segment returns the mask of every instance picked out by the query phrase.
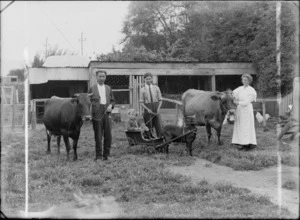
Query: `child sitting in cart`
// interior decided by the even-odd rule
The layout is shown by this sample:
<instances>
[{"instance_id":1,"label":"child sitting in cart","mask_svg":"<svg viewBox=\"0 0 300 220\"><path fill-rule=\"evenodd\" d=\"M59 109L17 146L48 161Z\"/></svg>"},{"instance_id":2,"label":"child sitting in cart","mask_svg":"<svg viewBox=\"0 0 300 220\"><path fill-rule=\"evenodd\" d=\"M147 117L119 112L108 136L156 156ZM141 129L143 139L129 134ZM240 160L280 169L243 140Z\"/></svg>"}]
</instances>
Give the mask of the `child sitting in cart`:
<instances>
[{"instance_id":1,"label":"child sitting in cart","mask_svg":"<svg viewBox=\"0 0 300 220\"><path fill-rule=\"evenodd\" d=\"M150 134L149 129L145 124L142 116L140 116L136 113L134 109L129 109L128 112L128 116L129 118L127 128L128 131L141 131L144 138L147 139L151 139L150 136L151 138Z\"/></svg>"}]
</instances>

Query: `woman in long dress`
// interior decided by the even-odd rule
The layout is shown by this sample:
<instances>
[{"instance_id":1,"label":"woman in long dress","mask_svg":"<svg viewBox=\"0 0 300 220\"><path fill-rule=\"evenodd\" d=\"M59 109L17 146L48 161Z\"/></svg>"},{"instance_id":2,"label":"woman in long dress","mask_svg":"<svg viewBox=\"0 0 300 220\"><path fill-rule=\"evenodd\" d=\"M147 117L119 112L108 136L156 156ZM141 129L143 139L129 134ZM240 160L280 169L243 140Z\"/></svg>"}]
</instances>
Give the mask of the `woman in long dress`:
<instances>
[{"instance_id":1,"label":"woman in long dress","mask_svg":"<svg viewBox=\"0 0 300 220\"><path fill-rule=\"evenodd\" d=\"M250 86L253 80L250 74L243 74L241 78L242 78L242 82L243 86L238 87L233 91L233 95L235 99L234 103L237 105L237 109L236 109L234 126L233 131L232 143L238 146L239 149L251 149L256 147L257 143L256 139L255 126L254 116L252 102L256 101L257 94L254 88Z\"/></svg>"}]
</instances>

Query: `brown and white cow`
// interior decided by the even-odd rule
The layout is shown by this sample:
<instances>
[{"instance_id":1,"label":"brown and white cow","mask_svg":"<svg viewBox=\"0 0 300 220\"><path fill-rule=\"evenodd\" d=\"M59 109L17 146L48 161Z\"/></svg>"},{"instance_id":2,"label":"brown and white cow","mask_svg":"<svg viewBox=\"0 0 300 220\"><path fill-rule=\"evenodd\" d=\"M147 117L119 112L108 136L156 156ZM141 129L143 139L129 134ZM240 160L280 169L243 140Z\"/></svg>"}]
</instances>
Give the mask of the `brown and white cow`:
<instances>
[{"instance_id":1,"label":"brown and white cow","mask_svg":"<svg viewBox=\"0 0 300 220\"><path fill-rule=\"evenodd\" d=\"M217 133L218 139L218 144L220 145L222 144L220 140L221 131L224 119L229 110L236 109L236 105L232 102L234 100L231 89L223 92L213 91L206 91L200 90L190 89L182 94L183 112L184 116L191 116L195 115L196 119L196 124L199 126L206 126L206 129L208 137L208 143L210 143L211 133L211 127L215 129Z\"/></svg>"}]
</instances>

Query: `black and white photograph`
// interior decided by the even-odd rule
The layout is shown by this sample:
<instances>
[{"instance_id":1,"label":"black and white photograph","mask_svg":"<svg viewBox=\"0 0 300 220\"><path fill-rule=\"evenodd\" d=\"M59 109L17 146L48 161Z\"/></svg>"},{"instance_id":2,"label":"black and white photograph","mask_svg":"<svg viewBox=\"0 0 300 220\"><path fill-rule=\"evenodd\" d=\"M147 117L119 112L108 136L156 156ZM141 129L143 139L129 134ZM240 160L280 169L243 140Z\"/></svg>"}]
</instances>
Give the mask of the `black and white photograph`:
<instances>
[{"instance_id":1,"label":"black and white photograph","mask_svg":"<svg viewBox=\"0 0 300 220\"><path fill-rule=\"evenodd\" d=\"M299 1L227 1L0 1L1 43L1 92L0 149L1 157L0 218L121 219L164 219L232 219L236 218L253 219L299 219L299 162L300 156L299 105Z\"/></svg>"}]
</instances>

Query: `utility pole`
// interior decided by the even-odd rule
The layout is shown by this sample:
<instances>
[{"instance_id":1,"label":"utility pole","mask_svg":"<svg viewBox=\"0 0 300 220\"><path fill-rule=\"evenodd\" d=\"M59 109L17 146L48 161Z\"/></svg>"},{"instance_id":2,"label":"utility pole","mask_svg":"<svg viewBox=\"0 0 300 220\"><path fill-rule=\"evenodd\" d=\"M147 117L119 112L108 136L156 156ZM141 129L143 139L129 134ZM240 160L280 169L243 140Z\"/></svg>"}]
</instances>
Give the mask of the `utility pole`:
<instances>
[{"instance_id":1,"label":"utility pole","mask_svg":"<svg viewBox=\"0 0 300 220\"><path fill-rule=\"evenodd\" d=\"M83 32L81 32L81 39L80 37L79 41L81 44L81 54L83 57L83 41L86 41L86 38L83 38Z\"/></svg>"},{"instance_id":2,"label":"utility pole","mask_svg":"<svg viewBox=\"0 0 300 220\"><path fill-rule=\"evenodd\" d=\"M277 89L278 87L277 95L277 99L278 107L280 107L281 101L281 10L282 6L280 1L277 1L276 4L276 55L277 75L276 73L277 79ZM282 178L281 174L282 170L281 163L281 156L279 152L280 141L277 141L277 176L277 181L278 187L277 185L278 201L278 205L279 209L278 210L278 214L281 215L282 201ZM281 130L279 125L277 125L277 137L278 137Z\"/></svg>"},{"instance_id":3,"label":"utility pole","mask_svg":"<svg viewBox=\"0 0 300 220\"><path fill-rule=\"evenodd\" d=\"M45 50L45 58L47 58L48 54L48 49L47 51L48 47L48 41L46 37Z\"/></svg>"}]
</instances>

